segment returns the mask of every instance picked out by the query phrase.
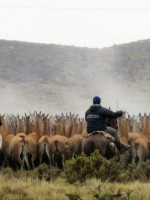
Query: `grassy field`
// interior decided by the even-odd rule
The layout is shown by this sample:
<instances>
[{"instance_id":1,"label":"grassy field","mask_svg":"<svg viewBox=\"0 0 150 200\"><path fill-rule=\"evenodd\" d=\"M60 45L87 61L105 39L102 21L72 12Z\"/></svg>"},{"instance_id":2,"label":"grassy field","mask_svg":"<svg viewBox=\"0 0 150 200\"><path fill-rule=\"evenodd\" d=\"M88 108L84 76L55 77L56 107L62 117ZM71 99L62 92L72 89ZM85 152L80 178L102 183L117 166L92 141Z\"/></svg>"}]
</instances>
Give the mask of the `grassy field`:
<instances>
[{"instance_id":1,"label":"grassy field","mask_svg":"<svg viewBox=\"0 0 150 200\"><path fill-rule=\"evenodd\" d=\"M80 199L85 200L92 200L96 199L103 200L113 200L117 199L122 200L142 200L142 199L146 200L150 200L150 183L141 183L137 181L133 182L125 183L119 183L115 182L113 183L103 182L99 179L95 179L95 178L87 180L83 183L76 182L75 184L69 184L64 175L62 171L59 175L59 177L56 173L56 179L53 173L54 178L50 180L46 180L45 176L41 177L37 176L35 172L19 171L15 172L8 168L9 169L0 169L0 200L68 200L66 199L72 200L76 200Z\"/></svg>"},{"instance_id":2,"label":"grassy field","mask_svg":"<svg viewBox=\"0 0 150 200\"><path fill-rule=\"evenodd\" d=\"M115 158L108 160L103 157L96 150L89 158L83 154L69 160L65 162L64 170L54 167L43 164L38 166L33 170L28 171L26 170L14 170L10 168L0 168L0 200L97 200L150 200L150 161L148 160L138 165L130 165L126 168L122 167L118 162L116 162Z\"/></svg>"}]
</instances>

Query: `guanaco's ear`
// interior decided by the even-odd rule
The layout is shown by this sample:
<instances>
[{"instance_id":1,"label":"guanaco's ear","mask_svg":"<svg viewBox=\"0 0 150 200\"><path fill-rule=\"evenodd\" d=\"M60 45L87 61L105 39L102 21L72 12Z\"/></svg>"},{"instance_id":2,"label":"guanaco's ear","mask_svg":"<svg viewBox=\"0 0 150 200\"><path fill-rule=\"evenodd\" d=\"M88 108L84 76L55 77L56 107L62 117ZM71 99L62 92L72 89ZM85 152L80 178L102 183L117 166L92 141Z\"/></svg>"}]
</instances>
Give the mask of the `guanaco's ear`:
<instances>
[{"instance_id":1,"label":"guanaco's ear","mask_svg":"<svg viewBox=\"0 0 150 200\"><path fill-rule=\"evenodd\" d=\"M0 117L0 126L2 126L2 122Z\"/></svg>"}]
</instances>

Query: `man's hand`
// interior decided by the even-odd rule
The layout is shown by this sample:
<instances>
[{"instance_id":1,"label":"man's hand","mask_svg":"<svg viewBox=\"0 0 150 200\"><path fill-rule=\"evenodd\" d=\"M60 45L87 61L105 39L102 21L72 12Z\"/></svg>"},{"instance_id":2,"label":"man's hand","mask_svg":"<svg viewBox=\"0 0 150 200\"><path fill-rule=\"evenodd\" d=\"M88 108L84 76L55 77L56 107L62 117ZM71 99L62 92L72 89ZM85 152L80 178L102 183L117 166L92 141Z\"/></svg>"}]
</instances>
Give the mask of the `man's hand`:
<instances>
[{"instance_id":1,"label":"man's hand","mask_svg":"<svg viewBox=\"0 0 150 200\"><path fill-rule=\"evenodd\" d=\"M126 112L127 111L123 111L122 109L122 114L123 116Z\"/></svg>"}]
</instances>

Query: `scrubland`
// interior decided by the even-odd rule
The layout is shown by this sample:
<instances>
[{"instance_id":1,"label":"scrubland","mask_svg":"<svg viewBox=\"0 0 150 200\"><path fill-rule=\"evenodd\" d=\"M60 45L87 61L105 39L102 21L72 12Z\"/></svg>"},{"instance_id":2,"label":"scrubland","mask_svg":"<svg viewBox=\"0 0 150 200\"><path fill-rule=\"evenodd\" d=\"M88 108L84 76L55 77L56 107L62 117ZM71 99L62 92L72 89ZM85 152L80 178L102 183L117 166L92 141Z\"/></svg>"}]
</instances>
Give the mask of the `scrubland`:
<instances>
[{"instance_id":1,"label":"scrubland","mask_svg":"<svg viewBox=\"0 0 150 200\"><path fill-rule=\"evenodd\" d=\"M149 167L149 161L148 161L137 166L131 164L128 168L124 169L119 163L115 164L115 159L109 160L109 161L103 158L96 152L88 159L84 154L78 157L66 162L64 169L59 169L55 167L50 167L44 163L33 170L29 171L25 170L19 170L15 171L10 168L0 168L0 199L3 200L68 200L66 199L73 200L92 200L96 199L101 200L143 200L150 200L150 187L149 176L150 172ZM81 163L81 157L85 167L85 169ZM96 167L101 162L101 166L96 168ZM109 177L108 172L113 174ZM93 169L94 173L91 173ZM82 179L81 176L85 176Z\"/></svg>"},{"instance_id":2,"label":"scrubland","mask_svg":"<svg viewBox=\"0 0 150 200\"><path fill-rule=\"evenodd\" d=\"M111 183L107 182L101 182L101 180L95 178L89 179L82 183L78 182L74 184L69 184L64 177L57 177L56 179L49 181L44 180L46 179L40 180L37 178L30 178L32 177L23 178L15 177L15 172L11 177L8 177L3 174L0 175L0 199L3 200L35 200L33 199L40 200L68 200L66 199L75 200L80 199L87 200L85 199L92 200L96 199L107 200L120 199L142 200L140 199L149 200L150 198L150 183L142 183L138 181L125 183L119 183L115 182Z\"/></svg>"}]
</instances>

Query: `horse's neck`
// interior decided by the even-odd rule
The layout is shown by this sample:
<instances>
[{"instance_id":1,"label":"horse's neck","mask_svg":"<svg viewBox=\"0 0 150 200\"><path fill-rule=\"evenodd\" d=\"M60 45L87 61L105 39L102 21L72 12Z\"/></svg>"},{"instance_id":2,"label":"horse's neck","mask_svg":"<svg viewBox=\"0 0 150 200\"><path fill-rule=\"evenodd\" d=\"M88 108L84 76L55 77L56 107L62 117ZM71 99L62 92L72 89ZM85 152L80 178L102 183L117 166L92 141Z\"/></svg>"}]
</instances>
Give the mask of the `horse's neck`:
<instances>
[{"instance_id":1,"label":"horse's neck","mask_svg":"<svg viewBox=\"0 0 150 200\"><path fill-rule=\"evenodd\" d=\"M108 119L107 121L107 125L110 126L110 127L115 129L118 130L117 121L117 119Z\"/></svg>"}]
</instances>

